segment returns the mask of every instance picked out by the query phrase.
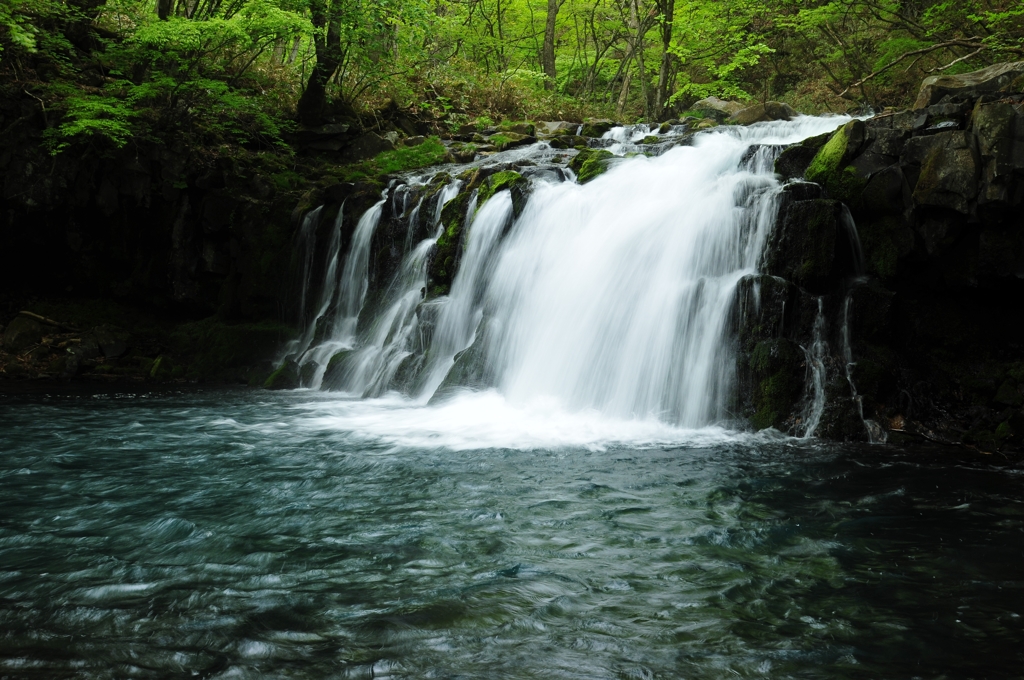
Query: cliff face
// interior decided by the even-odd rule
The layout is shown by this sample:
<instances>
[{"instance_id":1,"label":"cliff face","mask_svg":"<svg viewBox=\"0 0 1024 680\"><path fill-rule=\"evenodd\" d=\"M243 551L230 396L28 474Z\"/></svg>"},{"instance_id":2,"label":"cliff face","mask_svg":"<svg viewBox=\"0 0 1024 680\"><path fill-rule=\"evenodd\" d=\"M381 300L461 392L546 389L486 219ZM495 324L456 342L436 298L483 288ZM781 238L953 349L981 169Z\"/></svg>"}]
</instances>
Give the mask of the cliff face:
<instances>
[{"instance_id":1,"label":"cliff face","mask_svg":"<svg viewBox=\"0 0 1024 680\"><path fill-rule=\"evenodd\" d=\"M961 89L924 108L852 121L833 134L786 149L777 160L777 172L791 180L761 278L750 281L737 309L740 342L743 409L759 427L771 425L799 433L807 428L815 396L825 396L816 434L836 439L881 439L889 432L969 444L985 450L1017 448L1024 439L1024 357L1021 342L1024 320L1018 312L1024 279L1024 94Z\"/></svg>"}]
</instances>

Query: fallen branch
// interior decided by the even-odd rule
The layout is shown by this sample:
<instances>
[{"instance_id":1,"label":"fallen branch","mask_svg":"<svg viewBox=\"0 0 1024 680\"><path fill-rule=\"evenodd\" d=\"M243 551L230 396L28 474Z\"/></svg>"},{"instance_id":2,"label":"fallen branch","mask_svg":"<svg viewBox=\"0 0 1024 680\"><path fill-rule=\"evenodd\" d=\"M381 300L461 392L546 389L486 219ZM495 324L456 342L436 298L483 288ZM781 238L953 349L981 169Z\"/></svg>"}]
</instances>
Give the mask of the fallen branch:
<instances>
[{"instance_id":1,"label":"fallen branch","mask_svg":"<svg viewBox=\"0 0 1024 680\"><path fill-rule=\"evenodd\" d=\"M42 316L29 311L21 310L18 315L23 315L45 324L73 332L77 332L78 329L68 325Z\"/></svg>"},{"instance_id":2,"label":"fallen branch","mask_svg":"<svg viewBox=\"0 0 1024 680\"><path fill-rule=\"evenodd\" d=\"M905 53L874 72L847 87L839 96L845 98L851 89L861 86L869 80L883 73L907 58L951 47L965 47L974 48L980 51L988 48L988 46L977 42L971 42L979 40L978 36L962 40L956 40L940 43L927 47Z\"/></svg>"},{"instance_id":3,"label":"fallen branch","mask_svg":"<svg viewBox=\"0 0 1024 680\"><path fill-rule=\"evenodd\" d=\"M971 53L954 60L948 64L925 71L926 73L941 72L957 64L973 57L977 55L987 48L983 46Z\"/></svg>"}]
</instances>

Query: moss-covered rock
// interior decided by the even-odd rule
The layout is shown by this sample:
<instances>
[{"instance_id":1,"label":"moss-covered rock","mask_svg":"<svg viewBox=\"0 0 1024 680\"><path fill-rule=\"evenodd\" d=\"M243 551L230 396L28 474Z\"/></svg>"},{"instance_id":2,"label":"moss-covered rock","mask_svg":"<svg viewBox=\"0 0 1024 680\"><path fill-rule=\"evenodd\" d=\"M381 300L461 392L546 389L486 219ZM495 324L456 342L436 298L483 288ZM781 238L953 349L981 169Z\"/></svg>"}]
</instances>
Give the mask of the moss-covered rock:
<instances>
[{"instance_id":1,"label":"moss-covered rock","mask_svg":"<svg viewBox=\"0 0 1024 680\"><path fill-rule=\"evenodd\" d=\"M595 119L587 121L583 125L580 134L585 137L602 137L604 134L617 125L613 121L605 119Z\"/></svg>"},{"instance_id":2,"label":"moss-covered rock","mask_svg":"<svg viewBox=\"0 0 1024 680\"><path fill-rule=\"evenodd\" d=\"M925 138L925 155L921 164L920 174L913 192L913 200L919 205L923 205L949 208L966 215L978 193L979 160L970 137L963 131L952 131Z\"/></svg>"},{"instance_id":3,"label":"moss-covered rock","mask_svg":"<svg viewBox=\"0 0 1024 680\"><path fill-rule=\"evenodd\" d=\"M905 221L897 216L889 215L873 220L857 224L864 255L866 273L877 277L883 281L890 281L896 276L900 259L906 256L912 251L914 244L914 234Z\"/></svg>"},{"instance_id":4,"label":"moss-covered rock","mask_svg":"<svg viewBox=\"0 0 1024 680\"><path fill-rule=\"evenodd\" d=\"M436 242L428 270L430 296L435 297L447 294L457 271L463 245L463 234L471 191L464 190L443 207L441 215L443 230Z\"/></svg>"},{"instance_id":5,"label":"moss-covered rock","mask_svg":"<svg viewBox=\"0 0 1024 680\"><path fill-rule=\"evenodd\" d=\"M803 387L803 372L800 366L802 359L802 352L795 344L784 338L777 338L760 341L750 355L748 365L753 384L752 397L753 413L750 418L751 425L758 430L770 427L781 428L794 411Z\"/></svg>"},{"instance_id":6,"label":"moss-covered rock","mask_svg":"<svg viewBox=\"0 0 1024 680\"><path fill-rule=\"evenodd\" d=\"M780 154L775 163L775 171L784 181L804 176L805 172L819 150L829 141L831 134L827 133L807 139L788 147Z\"/></svg>"},{"instance_id":7,"label":"moss-covered rock","mask_svg":"<svg viewBox=\"0 0 1024 680\"><path fill-rule=\"evenodd\" d=\"M861 120L852 120L834 133L825 145L820 148L811 161L804 174L806 180L821 184L831 197L851 204L860 194L866 185L868 179L861 175L856 168L849 165L857 154L864 142L867 130Z\"/></svg>"},{"instance_id":8,"label":"moss-covered rock","mask_svg":"<svg viewBox=\"0 0 1024 680\"><path fill-rule=\"evenodd\" d=\"M478 193L477 204L478 211L492 196L504 190L510 190L512 198L514 215L518 216L525 206L527 194L529 189L529 181L518 172L510 170L506 170L490 175L481 185Z\"/></svg>"},{"instance_id":9,"label":"moss-covered rock","mask_svg":"<svg viewBox=\"0 0 1024 680\"><path fill-rule=\"evenodd\" d=\"M579 184L584 184L606 172L612 162L617 156L604 149L582 149L570 162L568 167L576 173Z\"/></svg>"},{"instance_id":10,"label":"moss-covered rock","mask_svg":"<svg viewBox=\"0 0 1024 680\"><path fill-rule=\"evenodd\" d=\"M766 273L783 278L812 291L825 293L835 275L834 268L842 205L837 201L825 199L792 202L784 207L766 253L764 269Z\"/></svg>"},{"instance_id":11,"label":"moss-covered rock","mask_svg":"<svg viewBox=\"0 0 1024 680\"><path fill-rule=\"evenodd\" d=\"M300 370L296 362L289 360L271 374L266 380L262 386L266 389L274 390L293 389L300 387Z\"/></svg>"},{"instance_id":12,"label":"moss-covered rock","mask_svg":"<svg viewBox=\"0 0 1024 680\"><path fill-rule=\"evenodd\" d=\"M352 356L354 350L342 350L333 354L329 361L324 373L322 381L322 388L330 390L340 389L343 385L345 381L345 374L347 370L348 359Z\"/></svg>"}]
</instances>

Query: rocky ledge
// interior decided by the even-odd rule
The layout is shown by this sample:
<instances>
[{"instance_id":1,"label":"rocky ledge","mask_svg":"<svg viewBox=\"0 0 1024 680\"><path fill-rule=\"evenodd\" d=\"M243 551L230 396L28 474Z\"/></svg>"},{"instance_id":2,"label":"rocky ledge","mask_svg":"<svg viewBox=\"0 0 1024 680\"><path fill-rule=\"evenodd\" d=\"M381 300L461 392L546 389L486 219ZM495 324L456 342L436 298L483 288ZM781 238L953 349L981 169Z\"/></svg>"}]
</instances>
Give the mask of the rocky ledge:
<instances>
[{"instance_id":1,"label":"rocky ledge","mask_svg":"<svg viewBox=\"0 0 1024 680\"><path fill-rule=\"evenodd\" d=\"M833 439L926 439L968 446L984 451L1019 451L1024 444L1024 323L1018 309L1024 282L1024 62L997 65L976 73L925 80L916 110L881 113L781 151L775 169L787 181L778 224L761 275L747 281L736 312L741 352L741 411L758 427L773 426L796 434L806 431L815 412L814 397L823 399L815 434Z\"/></svg>"}]
</instances>

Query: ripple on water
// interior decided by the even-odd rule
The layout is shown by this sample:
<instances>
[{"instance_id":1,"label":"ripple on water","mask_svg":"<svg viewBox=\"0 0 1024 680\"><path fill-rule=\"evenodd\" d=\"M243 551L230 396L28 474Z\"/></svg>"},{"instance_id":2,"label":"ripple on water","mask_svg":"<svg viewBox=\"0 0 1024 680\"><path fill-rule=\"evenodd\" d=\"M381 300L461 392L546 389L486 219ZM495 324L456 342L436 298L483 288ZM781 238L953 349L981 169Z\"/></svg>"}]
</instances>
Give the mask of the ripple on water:
<instances>
[{"instance_id":1,"label":"ripple on water","mask_svg":"<svg viewBox=\"0 0 1024 680\"><path fill-rule=\"evenodd\" d=\"M834 678L1014 676L1024 662L1024 585L1019 566L1024 547L1024 502L1019 492L1020 470L901 454L713 430L685 431L646 421L614 421L589 412L565 418L555 404L509 405L493 393L463 396L425 409L397 398L357 403L310 393L221 392L110 399L25 399L0 402L0 673L17 677L168 677L453 677L568 678L790 676Z\"/></svg>"}]
</instances>

